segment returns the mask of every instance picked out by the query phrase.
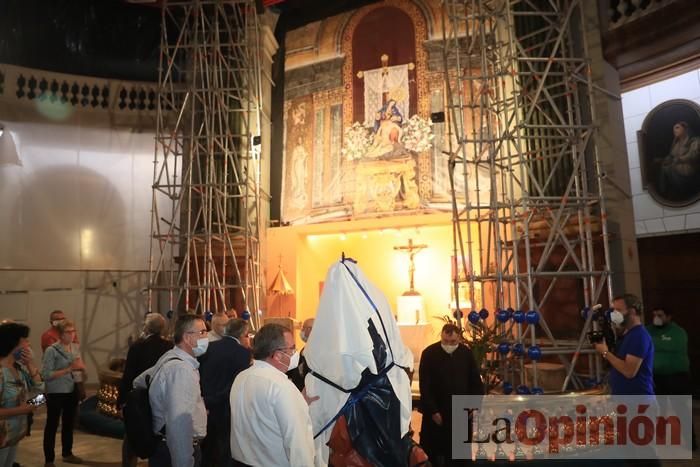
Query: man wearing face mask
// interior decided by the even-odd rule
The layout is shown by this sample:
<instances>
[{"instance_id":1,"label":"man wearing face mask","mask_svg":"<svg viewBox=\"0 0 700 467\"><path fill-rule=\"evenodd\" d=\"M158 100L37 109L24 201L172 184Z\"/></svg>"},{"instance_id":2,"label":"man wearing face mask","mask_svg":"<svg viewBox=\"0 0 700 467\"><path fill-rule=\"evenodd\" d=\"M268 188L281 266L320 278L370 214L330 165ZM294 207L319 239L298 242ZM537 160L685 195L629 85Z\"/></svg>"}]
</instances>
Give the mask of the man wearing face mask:
<instances>
[{"instance_id":1,"label":"man wearing face mask","mask_svg":"<svg viewBox=\"0 0 700 467\"><path fill-rule=\"evenodd\" d=\"M206 324L201 317L187 314L179 317L175 324L174 337L175 347L164 354L153 367L145 371L134 380L134 387L147 387L147 376L151 380L149 396L153 417L153 432L164 436L158 445L155 453L149 460L149 467L199 467L201 462L200 441L206 436L207 416L206 410L201 394L198 369L199 363L196 358L204 354L209 346Z\"/></svg>"},{"instance_id":2,"label":"man wearing face mask","mask_svg":"<svg viewBox=\"0 0 700 467\"><path fill-rule=\"evenodd\" d=\"M299 355L295 348L293 333L289 329L278 324L266 324L256 334L253 345L254 365L238 374L234 381L230 394L231 418L231 452L235 466L314 466L314 446L311 421L308 406L303 396L284 373L297 366Z\"/></svg>"},{"instance_id":3,"label":"man wearing face mask","mask_svg":"<svg viewBox=\"0 0 700 467\"><path fill-rule=\"evenodd\" d=\"M690 362L688 356L688 337L686 331L672 320L671 312L661 307L655 307L652 311L653 320L652 325L647 326L647 330L651 336L655 350L654 354L653 377L656 395L672 395L688 393L692 387L690 371ZM692 450L698 449L694 429L692 435ZM684 410L677 406L676 411Z\"/></svg>"},{"instance_id":4,"label":"man wearing face mask","mask_svg":"<svg viewBox=\"0 0 700 467\"><path fill-rule=\"evenodd\" d=\"M455 324L445 324L442 329L441 340L427 347L422 353L419 368L420 403L423 416L421 425L420 442L434 466L454 466L463 464L463 461L453 460L451 454L452 430L452 395L482 395L484 390L478 367L471 350L461 343L460 329Z\"/></svg>"},{"instance_id":5,"label":"man wearing face mask","mask_svg":"<svg viewBox=\"0 0 700 467\"><path fill-rule=\"evenodd\" d=\"M617 329L619 337L614 353L609 351L605 341L594 344L596 349L610 365L609 384L613 395L654 395L654 390L652 374L654 355L654 349L651 337L641 322L641 301L631 293L614 298L611 319L613 324Z\"/></svg>"},{"instance_id":6,"label":"man wearing face mask","mask_svg":"<svg viewBox=\"0 0 700 467\"><path fill-rule=\"evenodd\" d=\"M208 413L207 437L202 441L202 467L227 467L231 464L230 443L230 412L229 399L231 387L237 375L251 365L251 351L242 345L242 338L248 334L249 322L242 319L235 318L228 321L225 328L223 338L210 344L206 354L200 358L200 381L203 397Z\"/></svg>"},{"instance_id":7,"label":"man wearing face mask","mask_svg":"<svg viewBox=\"0 0 700 467\"><path fill-rule=\"evenodd\" d=\"M304 354L304 347L300 352L299 363L297 367L287 372L287 375L297 388L301 391L305 388L305 377L309 371ZM311 334L314 322L314 318L309 318L303 322L300 334L300 339L305 343L307 342Z\"/></svg>"}]
</instances>

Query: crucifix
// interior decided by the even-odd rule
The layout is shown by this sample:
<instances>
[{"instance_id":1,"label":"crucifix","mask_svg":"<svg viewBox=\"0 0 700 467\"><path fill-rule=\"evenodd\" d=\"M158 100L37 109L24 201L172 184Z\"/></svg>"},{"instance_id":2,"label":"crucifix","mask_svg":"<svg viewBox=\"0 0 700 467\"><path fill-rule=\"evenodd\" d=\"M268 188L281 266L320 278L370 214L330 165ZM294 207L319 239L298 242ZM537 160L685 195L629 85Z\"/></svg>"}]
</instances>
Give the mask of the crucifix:
<instances>
[{"instance_id":1,"label":"crucifix","mask_svg":"<svg viewBox=\"0 0 700 467\"><path fill-rule=\"evenodd\" d=\"M415 267L414 258L417 253L423 249L429 246L425 244L414 244L411 238L408 241L408 245L395 246L394 249L398 251L407 252L409 255L410 264L409 267L409 272L410 290L404 294L415 295L416 293L414 289L414 277Z\"/></svg>"}]
</instances>

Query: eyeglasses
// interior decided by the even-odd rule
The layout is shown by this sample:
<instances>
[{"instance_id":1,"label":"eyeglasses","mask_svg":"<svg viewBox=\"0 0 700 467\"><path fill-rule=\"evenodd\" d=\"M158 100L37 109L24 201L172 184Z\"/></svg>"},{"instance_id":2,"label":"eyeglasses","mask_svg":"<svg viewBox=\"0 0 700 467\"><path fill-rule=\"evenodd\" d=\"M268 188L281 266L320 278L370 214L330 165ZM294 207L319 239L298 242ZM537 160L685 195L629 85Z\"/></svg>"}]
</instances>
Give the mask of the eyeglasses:
<instances>
[{"instance_id":1,"label":"eyeglasses","mask_svg":"<svg viewBox=\"0 0 700 467\"><path fill-rule=\"evenodd\" d=\"M292 347L285 347L276 349L276 351L284 351L282 352L286 354L284 355L289 355L286 351L291 351L292 353L293 354L296 350L294 346Z\"/></svg>"},{"instance_id":2,"label":"eyeglasses","mask_svg":"<svg viewBox=\"0 0 700 467\"><path fill-rule=\"evenodd\" d=\"M197 331L187 331L186 334L199 334L200 336L204 336L208 334L208 331L205 329Z\"/></svg>"}]
</instances>

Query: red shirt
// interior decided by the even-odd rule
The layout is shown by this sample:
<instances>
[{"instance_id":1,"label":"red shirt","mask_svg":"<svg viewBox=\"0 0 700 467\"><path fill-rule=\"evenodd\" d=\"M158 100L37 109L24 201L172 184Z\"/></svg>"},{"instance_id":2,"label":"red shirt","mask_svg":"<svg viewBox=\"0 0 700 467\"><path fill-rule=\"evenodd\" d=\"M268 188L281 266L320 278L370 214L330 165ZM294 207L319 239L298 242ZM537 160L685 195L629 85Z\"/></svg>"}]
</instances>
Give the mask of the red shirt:
<instances>
[{"instance_id":1,"label":"red shirt","mask_svg":"<svg viewBox=\"0 0 700 467\"><path fill-rule=\"evenodd\" d=\"M41 343L42 351L45 351L47 348L60 340L60 335L57 329L53 327L51 327L41 335ZM79 343L77 332L74 334L73 343Z\"/></svg>"}]
</instances>

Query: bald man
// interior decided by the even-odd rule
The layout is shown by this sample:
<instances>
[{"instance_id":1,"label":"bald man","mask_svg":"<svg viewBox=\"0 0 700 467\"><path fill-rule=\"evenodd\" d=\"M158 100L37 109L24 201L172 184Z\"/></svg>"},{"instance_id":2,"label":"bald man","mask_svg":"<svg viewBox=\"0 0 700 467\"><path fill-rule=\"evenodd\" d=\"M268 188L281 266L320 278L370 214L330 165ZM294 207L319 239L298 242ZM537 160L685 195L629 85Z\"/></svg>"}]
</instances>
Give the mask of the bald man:
<instances>
[{"instance_id":1,"label":"bald man","mask_svg":"<svg viewBox=\"0 0 700 467\"><path fill-rule=\"evenodd\" d=\"M211 325L212 329L209 333L209 341L212 342L216 341L221 340L225 333L225 329L229 319L227 315L223 313L217 314L212 318Z\"/></svg>"},{"instance_id":2,"label":"bald man","mask_svg":"<svg viewBox=\"0 0 700 467\"><path fill-rule=\"evenodd\" d=\"M304 357L304 348L301 349L299 363L297 367L288 371L287 375L290 379L300 391L304 389L305 385L305 377L309 370ZM300 334L300 339L305 343L308 341L314 324L314 318L308 318L303 322Z\"/></svg>"}]
</instances>

